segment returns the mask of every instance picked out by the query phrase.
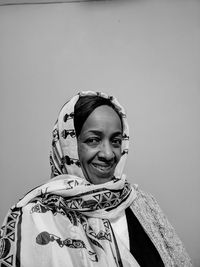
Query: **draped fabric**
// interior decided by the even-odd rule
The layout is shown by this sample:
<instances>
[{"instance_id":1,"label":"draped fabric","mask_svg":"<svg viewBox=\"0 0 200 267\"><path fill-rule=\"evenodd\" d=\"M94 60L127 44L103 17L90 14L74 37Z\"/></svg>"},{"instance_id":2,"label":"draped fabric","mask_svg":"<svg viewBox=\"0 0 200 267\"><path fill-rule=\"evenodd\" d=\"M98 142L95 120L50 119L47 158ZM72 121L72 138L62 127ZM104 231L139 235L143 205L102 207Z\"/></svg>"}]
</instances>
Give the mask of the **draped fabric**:
<instances>
[{"instance_id":1,"label":"draped fabric","mask_svg":"<svg viewBox=\"0 0 200 267\"><path fill-rule=\"evenodd\" d=\"M124 256L120 254L119 250L109 219L120 216L121 212L130 205L135 197L135 193L126 180L116 178L109 182L102 185L92 185L80 178L70 175L60 175L44 185L41 186L28 193L11 211L7 217L1 235L1 266L76 266L135 266L135 261L129 252L128 258L123 259Z\"/></svg>"}]
</instances>

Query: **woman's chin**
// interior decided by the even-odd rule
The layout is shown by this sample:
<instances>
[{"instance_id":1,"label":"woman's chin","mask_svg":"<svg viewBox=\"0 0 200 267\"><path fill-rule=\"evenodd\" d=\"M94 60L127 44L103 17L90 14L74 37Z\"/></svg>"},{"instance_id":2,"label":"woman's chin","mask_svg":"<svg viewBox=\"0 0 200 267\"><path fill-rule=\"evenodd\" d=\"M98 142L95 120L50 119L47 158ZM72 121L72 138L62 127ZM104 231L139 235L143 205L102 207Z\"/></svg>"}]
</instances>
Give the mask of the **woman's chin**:
<instances>
[{"instance_id":1,"label":"woman's chin","mask_svg":"<svg viewBox=\"0 0 200 267\"><path fill-rule=\"evenodd\" d=\"M109 182L113 179L114 176L112 175L113 176L102 177L102 176L100 177L98 176L99 177L95 176L92 177L87 179L89 182L90 180L90 183L98 185L96 184L103 184Z\"/></svg>"}]
</instances>

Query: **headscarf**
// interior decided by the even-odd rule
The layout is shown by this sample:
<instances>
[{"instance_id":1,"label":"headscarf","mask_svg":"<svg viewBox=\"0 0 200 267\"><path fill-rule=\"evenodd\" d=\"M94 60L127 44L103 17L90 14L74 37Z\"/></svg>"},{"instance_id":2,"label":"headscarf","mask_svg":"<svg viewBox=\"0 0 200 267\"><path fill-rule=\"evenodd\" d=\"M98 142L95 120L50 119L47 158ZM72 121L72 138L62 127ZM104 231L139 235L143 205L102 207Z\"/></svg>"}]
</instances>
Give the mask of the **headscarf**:
<instances>
[{"instance_id":1,"label":"headscarf","mask_svg":"<svg viewBox=\"0 0 200 267\"><path fill-rule=\"evenodd\" d=\"M10 266L33 267L37 266L46 267L60 267L65 266L72 267L79 266L90 267L94 266L98 267L103 266L138 266L130 252L121 243L119 247L123 247L123 255L120 254L118 245L109 220L119 218L126 208L131 205L136 196L134 189L127 181L123 171L124 166L128 151L129 135L125 112L123 108L115 98L104 93L97 93L88 91L82 92L75 96L62 107L53 130L52 148L50 158L52 177L55 177L45 184L34 189L22 198L16 205L12 207L4 222L0 235L1 239L0 260L1 266ZM99 95L106 98L109 98L119 111L122 117L123 129L122 156L115 170L115 177L107 183L94 185L88 182L85 178L81 169L77 149L77 142L75 134L73 117L74 115L74 107L80 96L85 95Z\"/></svg>"},{"instance_id":2,"label":"headscarf","mask_svg":"<svg viewBox=\"0 0 200 267\"><path fill-rule=\"evenodd\" d=\"M74 119L73 121L74 113L74 107L80 96L85 96L89 95L98 96L108 99L110 99L111 103L115 106L118 112L122 119L123 133L123 139L121 149L122 156L115 170L114 174L116 178L121 178L123 174L123 171L127 156L128 152L129 144L129 129L124 108L120 105L116 98L100 92L84 91L75 96L68 102L63 106L59 114L58 119L55 124L53 131L52 149L50 157L50 162L52 169L52 177L62 174L68 174L75 175L78 177L84 178L83 174L78 157L77 146L77 140L75 131L74 126Z\"/></svg>"}]
</instances>

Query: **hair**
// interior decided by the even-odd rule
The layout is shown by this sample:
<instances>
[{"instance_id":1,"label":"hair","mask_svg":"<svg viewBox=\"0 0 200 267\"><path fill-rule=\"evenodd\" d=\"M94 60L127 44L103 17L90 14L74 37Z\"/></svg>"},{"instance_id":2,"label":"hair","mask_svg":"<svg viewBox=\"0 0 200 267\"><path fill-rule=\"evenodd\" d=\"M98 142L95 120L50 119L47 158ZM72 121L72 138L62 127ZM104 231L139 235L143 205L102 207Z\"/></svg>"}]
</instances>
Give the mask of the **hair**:
<instances>
[{"instance_id":1,"label":"hair","mask_svg":"<svg viewBox=\"0 0 200 267\"><path fill-rule=\"evenodd\" d=\"M112 103L110 99L99 96L93 95L90 95L86 96L81 96L75 105L74 112L74 126L77 138L79 136L84 123L91 113L98 107L104 105L106 105L112 108L118 115L120 119L122 126L122 117L116 106Z\"/></svg>"}]
</instances>

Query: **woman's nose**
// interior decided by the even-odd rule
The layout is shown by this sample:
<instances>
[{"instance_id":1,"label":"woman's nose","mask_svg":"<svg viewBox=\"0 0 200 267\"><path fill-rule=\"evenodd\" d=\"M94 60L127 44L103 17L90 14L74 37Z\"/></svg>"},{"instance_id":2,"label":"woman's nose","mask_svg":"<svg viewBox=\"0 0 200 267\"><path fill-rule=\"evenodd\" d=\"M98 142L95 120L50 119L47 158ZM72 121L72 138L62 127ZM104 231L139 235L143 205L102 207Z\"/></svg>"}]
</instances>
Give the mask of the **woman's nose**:
<instances>
[{"instance_id":1,"label":"woman's nose","mask_svg":"<svg viewBox=\"0 0 200 267\"><path fill-rule=\"evenodd\" d=\"M108 161L113 159L114 158L114 154L112 148L112 147L109 142L106 142L102 143L99 153L99 157L104 159Z\"/></svg>"}]
</instances>

